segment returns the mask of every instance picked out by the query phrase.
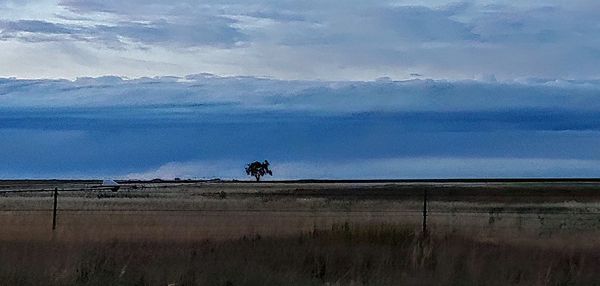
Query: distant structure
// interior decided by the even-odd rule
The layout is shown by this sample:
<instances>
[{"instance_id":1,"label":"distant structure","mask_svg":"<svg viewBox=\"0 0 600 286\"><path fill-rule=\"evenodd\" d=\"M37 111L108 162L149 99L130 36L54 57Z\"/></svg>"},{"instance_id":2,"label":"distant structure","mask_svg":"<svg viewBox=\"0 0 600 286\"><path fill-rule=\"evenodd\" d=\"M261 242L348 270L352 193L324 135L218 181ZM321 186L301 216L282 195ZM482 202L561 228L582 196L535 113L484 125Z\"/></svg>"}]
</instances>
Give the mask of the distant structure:
<instances>
[{"instance_id":1,"label":"distant structure","mask_svg":"<svg viewBox=\"0 0 600 286\"><path fill-rule=\"evenodd\" d=\"M118 191L120 188L120 184L119 184L113 180L107 179L109 180L103 180L102 185L102 187L106 187L110 189L114 192Z\"/></svg>"},{"instance_id":2,"label":"distant structure","mask_svg":"<svg viewBox=\"0 0 600 286\"><path fill-rule=\"evenodd\" d=\"M246 166L245 171L247 175L255 177L256 181L258 182L262 176L264 176L267 174L272 176L272 172L269 168L270 163L266 160L263 162L256 161L252 163L251 163Z\"/></svg>"}]
</instances>

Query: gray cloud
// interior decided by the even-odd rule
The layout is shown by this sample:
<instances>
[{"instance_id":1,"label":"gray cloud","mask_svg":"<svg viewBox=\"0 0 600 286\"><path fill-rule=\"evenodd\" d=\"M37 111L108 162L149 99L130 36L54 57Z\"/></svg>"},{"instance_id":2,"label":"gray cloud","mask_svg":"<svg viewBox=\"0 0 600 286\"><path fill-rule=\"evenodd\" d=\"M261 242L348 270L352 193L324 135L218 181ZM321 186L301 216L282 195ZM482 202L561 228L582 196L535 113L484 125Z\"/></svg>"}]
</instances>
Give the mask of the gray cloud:
<instances>
[{"instance_id":1,"label":"gray cloud","mask_svg":"<svg viewBox=\"0 0 600 286\"><path fill-rule=\"evenodd\" d=\"M28 32L33 33L56 34L69 34L73 33L73 29L63 25L43 21L35 20L17 20L19 21L7 22L1 22L0 26L3 32L11 33L12 32Z\"/></svg>"},{"instance_id":2,"label":"gray cloud","mask_svg":"<svg viewBox=\"0 0 600 286\"><path fill-rule=\"evenodd\" d=\"M229 75L263 75L288 79L370 79L386 76L393 78L410 78L412 73L432 78L461 79L496 78L501 80L535 77L578 79L592 79L600 76L597 67L600 63L600 38L596 37L600 30L595 20L600 7L592 1L565 2L561 0L525 2L480 0L459 2L439 0L421 1L345 1L342 6L339 1L281 1L259 0L200 1L187 0L172 2L160 0L144 1L100 1L64 0L48 8L54 12L46 17L27 18L16 8L12 9L11 17L4 20L0 36L7 41L17 39L27 42L69 42L107 62L155 61L160 60L171 65L168 72L180 75L204 71ZM126 75L135 76L165 74L157 63L152 68L142 65L138 67L111 65L94 68L94 74L117 74L119 70L127 70ZM11 73L11 65L5 65L0 74L35 77L37 70L18 67L19 74ZM64 68L50 57L40 64L56 71L59 77ZM81 68L81 75L88 73L89 67ZM74 68L67 75L76 74L78 69ZM47 47L37 46L42 51Z\"/></svg>"},{"instance_id":3,"label":"gray cloud","mask_svg":"<svg viewBox=\"0 0 600 286\"><path fill-rule=\"evenodd\" d=\"M100 107L215 104L231 106L244 110L307 111L330 113L393 112L407 112L498 111L532 109L600 112L600 99L597 95L600 90L600 81L573 81L538 79L506 82L422 80L394 81L387 79L375 81L288 81L250 77L221 77L208 74L200 74L183 77L162 77L125 80L119 77L81 78L74 81L62 80L28 80L4 79L0 81L0 105L4 107Z\"/></svg>"},{"instance_id":4,"label":"gray cloud","mask_svg":"<svg viewBox=\"0 0 600 286\"><path fill-rule=\"evenodd\" d=\"M103 35L125 37L146 44L156 44L167 45L176 43L183 47L187 47L207 45L224 46L230 46L245 39L245 35L230 25L233 21L223 18L215 17L211 17L202 22L198 22L191 24L186 24L170 23L164 20L148 23L121 23L115 26L105 26L107 25L96 26L90 33L99 33Z\"/></svg>"},{"instance_id":5,"label":"gray cloud","mask_svg":"<svg viewBox=\"0 0 600 286\"><path fill-rule=\"evenodd\" d=\"M238 176L241 163L258 158L272 158L280 178L315 177L343 178L489 176L594 176L598 171L600 128L600 45L597 1L535 1L483 0L458 2L442 0L347 1L319 0L297 1L253 0L200 1L110 0L16 1L1 1L0 39L4 50L0 56L0 75L8 77L53 78L105 75L123 75L69 80L0 78L0 162L11 162L0 169L3 176L27 177L117 175L152 176ZM357 162L368 164L369 175L355 168ZM185 73L209 72L228 76ZM393 80L415 77L421 80Z\"/></svg>"},{"instance_id":6,"label":"gray cloud","mask_svg":"<svg viewBox=\"0 0 600 286\"><path fill-rule=\"evenodd\" d=\"M119 13L119 10L109 9L111 3L97 2L80 3L81 9L77 9L78 3L72 3L73 9L81 13L59 14L49 19L37 20L5 20L0 22L0 37L4 39L17 39L32 42L49 41L58 42L73 41L94 44L101 43L101 46L122 49L128 48L128 42L132 42L152 46L158 45L177 49L181 48L211 46L227 48L245 40L245 35L238 29L234 27L235 20L214 14L199 12L187 12L171 16L163 14L153 18L150 10L163 12L169 9L153 6L146 14L142 13L113 18L107 22L96 17L85 15L83 6L96 12L111 13Z\"/></svg>"},{"instance_id":7,"label":"gray cloud","mask_svg":"<svg viewBox=\"0 0 600 286\"><path fill-rule=\"evenodd\" d=\"M17 21L0 21L0 39L4 40L11 39L18 39L32 42L51 41L62 41L76 38L82 32L75 27L43 21L35 20L19 20Z\"/></svg>"},{"instance_id":8,"label":"gray cloud","mask_svg":"<svg viewBox=\"0 0 600 286\"><path fill-rule=\"evenodd\" d=\"M101 176L160 177L242 177L243 162L265 158L272 160L278 178L356 178L530 176L594 176L598 170L600 130L600 81L569 81L537 79L518 81L455 81L425 80L395 81L388 79L373 81L288 81L249 77L220 77L208 73L182 77L124 79L119 77L81 78L74 80L36 80L0 79L0 162L11 162L0 167L1 177L88 177ZM356 168L360 161L370 172Z\"/></svg>"},{"instance_id":9,"label":"gray cloud","mask_svg":"<svg viewBox=\"0 0 600 286\"><path fill-rule=\"evenodd\" d=\"M122 48L126 45L121 39L125 38L131 41L149 45L176 45L182 48L198 46L231 46L244 40L245 36L236 29L229 26L232 21L222 18L211 18L202 23L195 23L194 25L170 23L166 21L161 21L146 23L119 23L113 26L103 25L98 25L91 27L57 24L43 21L31 20L8 21L0 22L0 38L6 39L13 38L29 41L72 41L101 42L107 47Z\"/></svg>"}]
</instances>

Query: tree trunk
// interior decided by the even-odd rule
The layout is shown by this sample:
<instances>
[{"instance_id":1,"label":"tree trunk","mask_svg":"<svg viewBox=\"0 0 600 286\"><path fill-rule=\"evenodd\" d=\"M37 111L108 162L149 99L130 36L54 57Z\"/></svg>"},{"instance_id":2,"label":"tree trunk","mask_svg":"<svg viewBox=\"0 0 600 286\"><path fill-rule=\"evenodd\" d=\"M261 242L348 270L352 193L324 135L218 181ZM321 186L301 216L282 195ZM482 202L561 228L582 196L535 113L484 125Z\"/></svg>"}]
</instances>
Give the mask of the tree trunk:
<instances>
[{"instance_id":1,"label":"tree trunk","mask_svg":"<svg viewBox=\"0 0 600 286\"><path fill-rule=\"evenodd\" d=\"M260 180L260 176L255 176L257 182L261 181Z\"/></svg>"}]
</instances>

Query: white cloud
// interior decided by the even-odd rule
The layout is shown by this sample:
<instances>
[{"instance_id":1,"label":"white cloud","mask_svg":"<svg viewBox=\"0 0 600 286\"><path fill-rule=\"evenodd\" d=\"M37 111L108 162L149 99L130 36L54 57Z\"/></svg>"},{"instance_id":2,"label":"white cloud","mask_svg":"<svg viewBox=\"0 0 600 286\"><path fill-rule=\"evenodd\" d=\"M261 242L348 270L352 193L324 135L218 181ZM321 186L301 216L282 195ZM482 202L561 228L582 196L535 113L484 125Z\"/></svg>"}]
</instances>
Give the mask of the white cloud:
<instances>
[{"instance_id":1,"label":"white cloud","mask_svg":"<svg viewBox=\"0 0 600 286\"><path fill-rule=\"evenodd\" d=\"M143 172L126 174L123 178L130 179L140 179L149 180L157 178L164 179L184 178L185 179L201 179L224 178L239 178L241 177L239 173L244 170L244 164L230 161L210 161L208 162L169 162L155 169Z\"/></svg>"},{"instance_id":2,"label":"white cloud","mask_svg":"<svg viewBox=\"0 0 600 286\"><path fill-rule=\"evenodd\" d=\"M442 178L529 178L572 177L597 177L600 172L600 161L594 160L556 159L534 158L501 158L414 157L410 158L398 158L355 160L340 162L301 161L297 162L272 162L273 177L266 177L267 180L306 179L419 179ZM172 179L176 177L185 178L205 178L242 179L247 178L244 173L244 164L240 162L226 161L201 162L194 161L190 162L171 162L155 169L144 172L128 174L122 177L129 179L151 179L155 178Z\"/></svg>"},{"instance_id":3,"label":"white cloud","mask_svg":"<svg viewBox=\"0 0 600 286\"><path fill-rule=\"evenodd\" d=\"M493 74L501 80L531 77L590 79L600 76L597 67L600 63L599 28L595 20L600 8L594 1L473 1L418 1L269 1L263 0L241 1L93 1L66 0L62 1L2 1L4 24L0 36L6 46L24 46L28 48L0 54L0 75L30 78L41 77L69 77L115 74L133 77L172 74L181 76L192 73L207 72L223 75L239 75L268 76L285 79L362 80L386 76L398 79L406 79L417 73L429 78L472 79ZM36 64L22 65L17 61L34 53L41 55ZM93 54L93 62L79 62L70 54ZM48 40L59 44L47 45Z\"/></svg>"}]
</instances>

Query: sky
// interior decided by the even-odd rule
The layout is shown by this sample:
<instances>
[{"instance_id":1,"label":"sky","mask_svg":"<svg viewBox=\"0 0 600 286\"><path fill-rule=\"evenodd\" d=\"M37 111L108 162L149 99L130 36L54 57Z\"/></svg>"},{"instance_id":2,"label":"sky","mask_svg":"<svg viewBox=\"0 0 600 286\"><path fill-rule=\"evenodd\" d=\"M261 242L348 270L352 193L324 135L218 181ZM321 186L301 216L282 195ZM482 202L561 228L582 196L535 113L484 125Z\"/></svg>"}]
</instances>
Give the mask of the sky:
<instances>
[{"instance_id":1,"label":"sky","mask_svg":"<svg viewBox=\"0 0 600 286\"><path fill-rule=\"evenodd\" d=\"M588 0L508 1L408 1L340 1L236 0L232 1L98 0L64 0L58 1L0 0L0 162L0 178L244 178L243 165L255 160L271 160L275 179L325 178L340 179L559 177L600 177L600 35L600 2Z\"/></svg>"}]
</instances>

